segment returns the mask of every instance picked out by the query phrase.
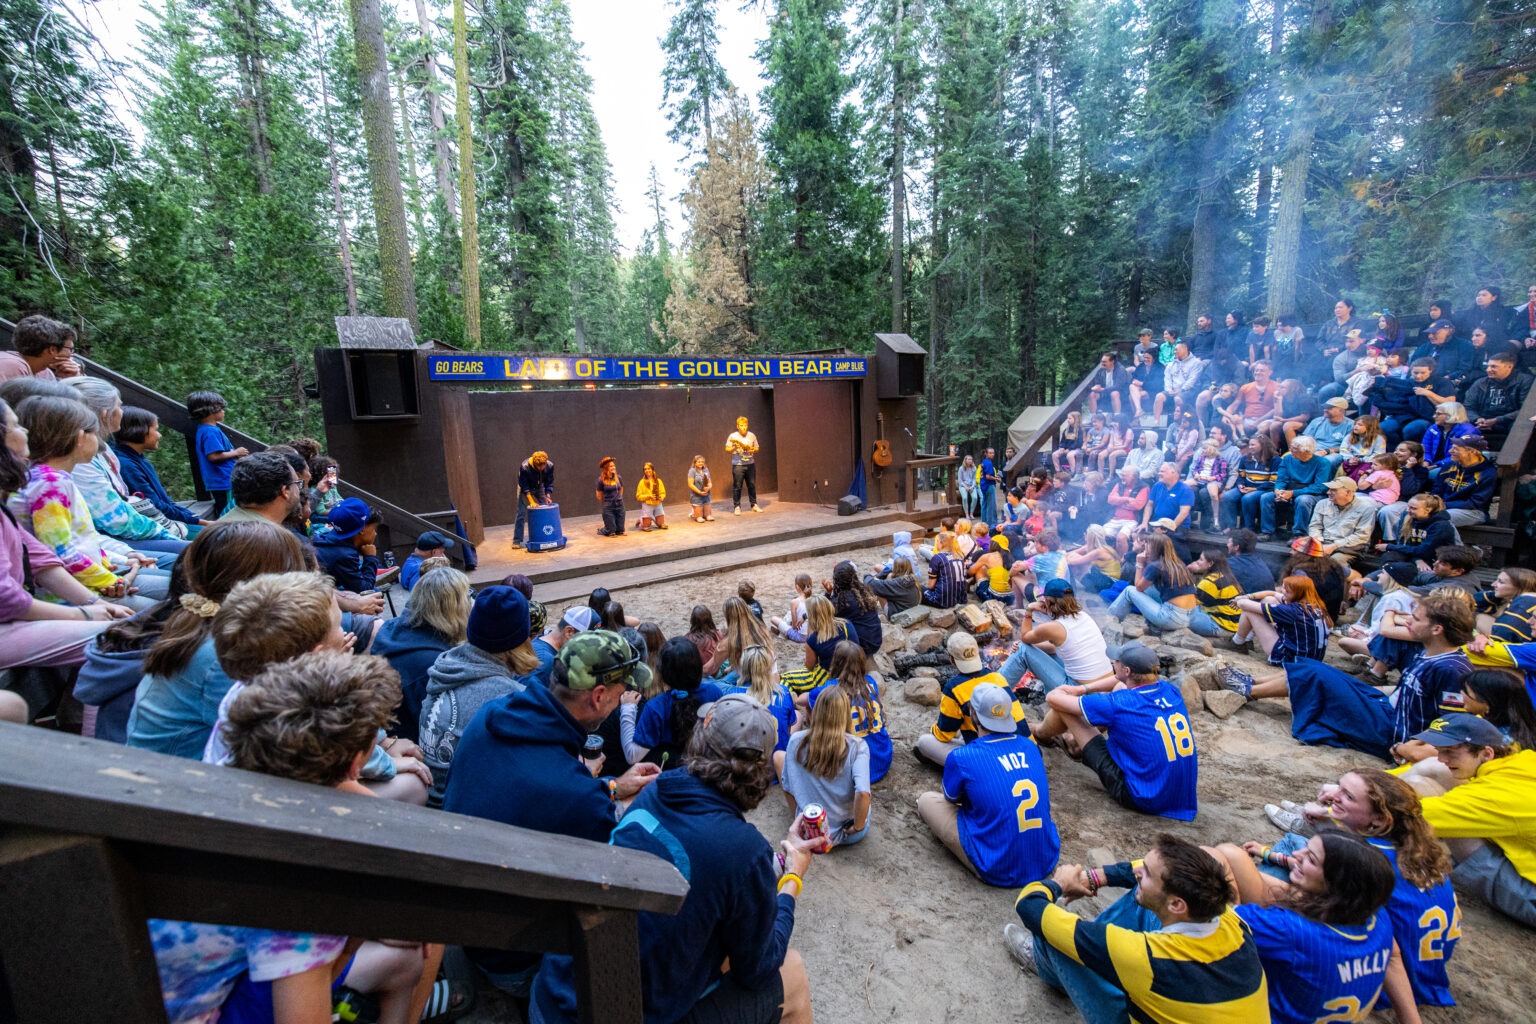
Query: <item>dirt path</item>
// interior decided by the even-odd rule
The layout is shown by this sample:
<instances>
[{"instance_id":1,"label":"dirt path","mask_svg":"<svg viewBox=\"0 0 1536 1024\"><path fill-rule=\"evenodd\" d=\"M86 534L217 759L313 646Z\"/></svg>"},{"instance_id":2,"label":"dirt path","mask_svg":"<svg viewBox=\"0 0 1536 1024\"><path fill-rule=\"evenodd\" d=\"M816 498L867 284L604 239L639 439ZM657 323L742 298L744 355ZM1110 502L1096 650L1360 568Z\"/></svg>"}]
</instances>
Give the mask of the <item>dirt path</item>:
<instances>
[{"instance_id":1,"label":"dirt path","mask_svg":"<svg viewBox=\"0 0 1536 1024\"><path fill-rule=\"evenodd\" d=\"M967 873L928 832L914 810L916 795L939 786L939 772L916 761L911 745L933 722L934 710L906 702L899 682L887 687L884 712L897 749L892 770L875 788L872 832L863 843L815 860L798 910L794 941L809 966L817 1020L845 1024L873 1022L1040 1022L1080 1020L1072 1006L1013 965L1000 940L1002 926L1013 920L1013 891L987 887ZM1200 760L1200 809L1197 821L1187 824L1135 814L1109 802L1093 774L1058 750L1046 750L1054 817L1063 841L1063 861L1081 862L1090 847L1106 847L1128 857L1141 855L1162 830L1203 843L1279 838L1261 811L1265 802L1311 798L1319 785L1370 759L1352 752L1300 746L1289 736L1289 712L1284 702L1263 700L1222 723L1203 711L1192 714ZM1536 980L1529 966L1536 938L1471 898L1463 897L1463 936L1449 971L1460 1007L1422 1012L1428 1024L1522 1022L1536 1014ZM660 623L668 634L685 631L692 604L707 603L717 615L743 574L755 580L765 612L781 614L797 571L828 577L834 559L822 558L650 587L624 594L628 614ZM786 806L774 796L750 817L771 841L783 837L790 821ZM870 549L848 553L866 566L880 553ZM781 665L796 649L785 643L780 650Z\"/></svg>"}]
</instances>

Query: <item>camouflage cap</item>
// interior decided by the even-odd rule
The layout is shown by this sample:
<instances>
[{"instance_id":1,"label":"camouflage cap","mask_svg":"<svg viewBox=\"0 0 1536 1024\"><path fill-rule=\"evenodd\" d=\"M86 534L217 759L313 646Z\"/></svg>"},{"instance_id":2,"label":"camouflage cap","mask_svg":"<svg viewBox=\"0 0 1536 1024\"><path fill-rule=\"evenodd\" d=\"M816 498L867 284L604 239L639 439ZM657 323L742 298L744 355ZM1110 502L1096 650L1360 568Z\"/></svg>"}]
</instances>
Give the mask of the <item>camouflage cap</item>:
<instances>
[{"instance_id":1,"label":"camouflage cap","mask_svg":"<svg viewBox=\"0 0 1536 1024\"><path fill-rule=\"evenodd\" d=\"M600 685L622 684L633 690L644 690L652 682L652 674L641 653L626 640L614 632L603 630L587 630L566 641L557 655L553 681L574 690L588 690Z\"/></svg>"},{"instance_id":2,"label":"camouflage cap","mask_svg":"<svg viewBox=\"0 0 1536 1024\"><path fill-rule=\"evenodd\" d=\"M545 631L547 623L547 611L542 603L536 600L530 600L528 604L530 621L530 635L537 637Z\"/></svg>"}]
</instances>

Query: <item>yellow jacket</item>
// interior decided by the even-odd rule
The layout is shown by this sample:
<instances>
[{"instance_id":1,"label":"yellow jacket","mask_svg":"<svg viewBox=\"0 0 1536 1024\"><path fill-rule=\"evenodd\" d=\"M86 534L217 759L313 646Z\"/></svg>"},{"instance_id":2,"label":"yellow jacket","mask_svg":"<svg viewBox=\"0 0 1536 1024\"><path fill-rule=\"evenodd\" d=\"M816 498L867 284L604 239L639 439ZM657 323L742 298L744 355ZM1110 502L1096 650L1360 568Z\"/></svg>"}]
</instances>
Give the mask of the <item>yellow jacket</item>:
<instances>
[{"instance_id":1,"label":"yellow jacket","mask_svg":"<svg viewBox=\"0 0 1536 1024\"><path fill-rule=\"evenodd\" d=\"M1536 749L1523 751L1485 763L1473 778L1441 796L1425 798L1422 802L1424 816L1440 838L1483 838L1496 844L1523 878L1536 883Z\"/></svg>"},{"instance_id":2,"label":"yellow jacket","mask_svg":"<svg viewBox=\"0 0 1536 1024\"><path fill-rule=\"evenodd\" d=\"M666 499L666 489L658 475L653 481L642 476L636 486L635 496L636 500L643 504L660 504Z\"/></svg>"}]
</instances>

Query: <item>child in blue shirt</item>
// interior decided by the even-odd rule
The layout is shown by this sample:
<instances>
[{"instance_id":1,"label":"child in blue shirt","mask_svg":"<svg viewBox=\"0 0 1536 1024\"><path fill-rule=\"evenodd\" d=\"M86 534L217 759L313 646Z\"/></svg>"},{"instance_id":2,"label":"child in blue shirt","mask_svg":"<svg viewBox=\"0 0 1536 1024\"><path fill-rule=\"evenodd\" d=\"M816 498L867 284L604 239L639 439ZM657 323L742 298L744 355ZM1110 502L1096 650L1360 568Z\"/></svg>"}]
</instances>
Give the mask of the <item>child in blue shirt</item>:
<instances>
[{"instance_id":1,"label":"child in blue shirt","mask_svg":"<svg viewBox=\"0 0 1536 1024\"><path fill-rule=\"evenodd\" d=\"M230 483L234 461L249 454L245 447L234 447L218 425L225 418L226 402L219 393L212 391L195 391L188 396L187 405L189 416L199 424L195 433L195 448L199 471L205 486L213 500L213 506L208 519L218 519L230 506Z\"/></svg>"}]
</instances>

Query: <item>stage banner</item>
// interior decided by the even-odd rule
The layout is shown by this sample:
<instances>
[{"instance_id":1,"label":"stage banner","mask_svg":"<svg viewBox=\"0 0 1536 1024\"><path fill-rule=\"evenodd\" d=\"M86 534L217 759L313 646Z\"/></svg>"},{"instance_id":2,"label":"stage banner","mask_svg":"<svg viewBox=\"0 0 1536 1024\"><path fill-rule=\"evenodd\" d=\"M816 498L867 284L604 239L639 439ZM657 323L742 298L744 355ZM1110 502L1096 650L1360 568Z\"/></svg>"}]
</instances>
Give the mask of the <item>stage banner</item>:
<instances>
[{"instance_id":1,"label":"stage banner","mask_svg":"<svg viewBox=\"0 0 1536 1024\"><path fill-rule=\"evenodd\" d=\"M463 382L689 384L701 382L737 382L860 378L867 374L867 357L852 355L822 356L781 355L757 357L707 357L580 355L547 356L516 353L453 353L428 356L428 368L430 380Z\"/></svg>"}]
</instances>

